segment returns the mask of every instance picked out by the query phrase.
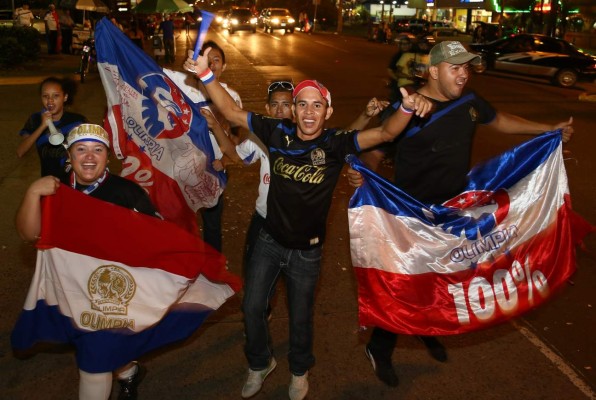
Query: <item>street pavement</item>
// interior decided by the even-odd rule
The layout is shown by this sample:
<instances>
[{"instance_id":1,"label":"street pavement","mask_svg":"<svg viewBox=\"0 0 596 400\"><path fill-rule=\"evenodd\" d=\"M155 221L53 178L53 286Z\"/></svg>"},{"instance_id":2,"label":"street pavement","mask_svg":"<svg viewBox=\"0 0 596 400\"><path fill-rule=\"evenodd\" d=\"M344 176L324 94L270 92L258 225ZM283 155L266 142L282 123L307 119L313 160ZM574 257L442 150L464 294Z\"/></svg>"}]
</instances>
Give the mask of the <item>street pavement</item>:
<instances>
[{"instance_id":1,"label":"street pavement","mask_svg":"<svg viewBox=\"0 0 596 400\"><path fill-rule=\"evenodd\" d=\"M376 379L363 352L369 332L358 327L356 295L357 290L350 263L346 210L351 190L344 179L339 180L329 218L329 229L315 309L315 345L316 365L311 369L309 399L365 400L376 399L521 399L569 400L594 398L594 392L572 372L560 367L564 363L553 352L531 342L535 337L522 320L486 331L441 339L448 349L449 359L445 364L434 361L415 337L401 336L393 358L401 381L398 388L387 388ZM14 213L26 188L39 174L37 155L33 150L20 160L14 154L19 140L17 133L30 113L40 108L38 85L43 78L51 75L76 76L78 56L44 56L36 66L0 73L0 121L5 145L0 148L0 200L3 205L0 232L2 278L0 282L0 399L77 399L78 378L73 353L65 348L49 348L27 359L17 359L10 349L10 332L21 308L34 270L35 248L19 240L13 226ZM248 370L243 353L243 335L240 293L231 299L219 310L187 341L151 354L140 360L149 371L139 390L139 399L238 399ZM241 250L249 220L254 208L258 178L258 167L229 169L229 185L225 192L224 233L224 250L232 271L241 275ZM271 331L273 348L279 365L266 381L262 391L255 399L285 399L290 378L286 357L288 349L287 311L285 305L285 291L280 287L274 307ZM240 92L246 109L262 111L267 78L232 46L224 44L228 64L235 65L226 74L226 79ZM99 123L107 105L98 73L93 73L85 84L81 84L72 110L83 113L93 122ZM182 35L178 38L176 63L171 67L180 66L191 43ZM113 159L110 167L117 172L119 163Z\"/></svg>"}]
</instances>

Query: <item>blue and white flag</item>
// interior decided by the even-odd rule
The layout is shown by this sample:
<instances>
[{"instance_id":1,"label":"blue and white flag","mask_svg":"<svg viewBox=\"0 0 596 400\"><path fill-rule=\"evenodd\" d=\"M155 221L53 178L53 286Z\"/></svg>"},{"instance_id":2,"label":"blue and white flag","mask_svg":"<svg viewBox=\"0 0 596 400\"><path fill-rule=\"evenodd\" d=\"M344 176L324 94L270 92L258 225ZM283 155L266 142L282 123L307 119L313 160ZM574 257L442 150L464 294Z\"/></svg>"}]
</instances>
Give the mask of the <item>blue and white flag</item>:
<instances>
[{"instance_id":1,"label":"blue and white flag","mask_svg":"<svg viewBox=\"0 0 596 400\"><path fill-rule=\"evenodd\" d=\"M130 41L113 23L104 18L96 25L96 45L99 71L108 101L108 110L105 126L112 136L113 149L117 157L123 160L122 176L134 181L147 190L153 203L163 217L194 233L198 232L195 215L199 208L215 206L225 186L225 174L213 169L214 154L208 131L207 121L200 115L200 106L189 99L148 55Z\"/></svg>"}]
</instances>

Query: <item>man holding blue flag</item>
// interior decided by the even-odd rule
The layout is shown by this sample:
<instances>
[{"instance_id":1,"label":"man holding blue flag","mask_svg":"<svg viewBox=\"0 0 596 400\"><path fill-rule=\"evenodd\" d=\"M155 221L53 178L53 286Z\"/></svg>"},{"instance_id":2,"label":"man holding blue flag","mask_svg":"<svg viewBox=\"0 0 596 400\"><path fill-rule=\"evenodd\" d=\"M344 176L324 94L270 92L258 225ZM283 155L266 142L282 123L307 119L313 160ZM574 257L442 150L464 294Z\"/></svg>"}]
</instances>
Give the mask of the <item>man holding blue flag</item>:
<instances>
[{"instance_id":1,"label":"man holding blue flag","mask_svg":"<svg viewBox=\"0 0 596 400\"><path fill-rule=\"evenodd\" d=\"M573 133L572 118L567 121L552 125L530 121L516 116L495 110L489 103L473 91L464 88L469 78L471 65L479 62L479 56L468 52L459 41L444 41L434 46L430 52L429 76L427 84L418 89L417 93L433 101L434 105L433 112L429 118L414 117L401 135L395 141L394 184L417 200L429 204L441 204L459 194L464 189L470 162L473 137L478 123L487 125L500 132L508 134L528 134L537 135L547 131L562 129L563 142L567 142ZM398 381L391 359L397 338L397 334L375 326L365 351L379 379L389 386L397 386ZM433 357L439 361L446 361L447 356L442 345L433 336L420 336ZM374 170L384 156L382 151L376 150L365 154L363 161ZM358 187L362 184L362 175L350 168L348 176L351 185ZM393 105L394 110L401 106L399 102Z\"/></svg>"}]
</instances>

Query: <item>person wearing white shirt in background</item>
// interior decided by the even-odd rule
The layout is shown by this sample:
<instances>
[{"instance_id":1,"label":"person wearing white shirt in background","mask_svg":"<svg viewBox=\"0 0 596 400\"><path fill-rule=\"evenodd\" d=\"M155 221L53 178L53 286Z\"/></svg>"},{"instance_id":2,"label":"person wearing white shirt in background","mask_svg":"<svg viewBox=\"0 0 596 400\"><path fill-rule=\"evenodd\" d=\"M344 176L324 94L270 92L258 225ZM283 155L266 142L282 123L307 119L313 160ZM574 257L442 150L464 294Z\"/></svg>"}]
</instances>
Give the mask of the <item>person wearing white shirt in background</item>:
<instances>
[{"instance_id":1,"label":"person wearing white shirt in background","mask_svg":"<svg viewBox=\"0 0 596 400\"><path fill-rule=\"evenodd\" d=\"M73 31L75 23L70 14L70 10L64 8L59 14L59 21L61 33L62 43L61 49L63 54L72 54L72 43Z\"/></svg>"},{"instance_id":2,"label":"person wearing white shirt in background","mask_svg":"<svg viewBox=\"0 0 596 400\"><path fill-rule=\"evenodd\" d=\"M21 5L23 6L16 9L13 15L13 18L15 22L15 26L20 27L31 27L35 18L33 14L29 8L29 3L26 2Z\"/></svg>"},{"instance_id":3,"label":"person wearing white shirt in background","mask_svg":"<svg viewBox=\"0 0 596 400\"><path fill-rule=\"evenodd\" d=\"M46 30L46 34L48 49L48 54L57 54L59 44L58 40L59 32L59 18L53 3L48 6L48 10L44 17L45 24Z\"/></svg>"},{"instance_id":4,"label":"person wearing white shirt in background","mask_svg":"<svg viewBox=\"0 0 596 400\"><path fill-rule=\"evenodd\" d=\"M201 113L207 120L211 133L211 138L216 160L214 167L219 170L224 170L224 162L221 161L224 154L230 158L237 157L234 146L224 147L220 145L213 135L214 131L220 132L226 136L235 129L209 101L200 83L198 88L194 87L187 73L183 73L164 68L164 73L194 102L198 104L204 104ZM217 250L222 252L222 236L221 221L223 209L223 198L221 194L216 206L200 210L203 222L203 240ZM226 67L224 51L214 42L208 41L203 45L203 49L210 47L215 50L210 53L209 57L211 69L219 78ZM242 107L241 99L238 93L225 84L222 85L241 109Z\"/></svg>"}]
</instances>

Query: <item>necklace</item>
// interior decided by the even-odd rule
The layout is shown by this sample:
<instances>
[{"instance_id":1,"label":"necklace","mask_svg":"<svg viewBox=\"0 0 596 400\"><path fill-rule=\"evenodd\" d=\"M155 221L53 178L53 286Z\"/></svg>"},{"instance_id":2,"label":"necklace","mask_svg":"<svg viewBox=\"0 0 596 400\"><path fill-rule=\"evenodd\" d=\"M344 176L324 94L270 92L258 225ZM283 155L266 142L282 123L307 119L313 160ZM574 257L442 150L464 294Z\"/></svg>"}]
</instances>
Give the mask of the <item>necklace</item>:
<instances>
[{"instance_id":1,"label":"necklace","mask_svg":"<svg viewBox=\"0 0 596 400\"><path fill-rule=\"evenodd\" d=\"M104 181L108 174L108 170L106 167L106 169L101 177L96 181L92 184L80 191L85 194L89 194L91 193L99 187ZM73 171L70 178L71 182L71 187L76 190L76 186L77 184L76 179L75 172Z\"/></svg>"}]
</instances>

